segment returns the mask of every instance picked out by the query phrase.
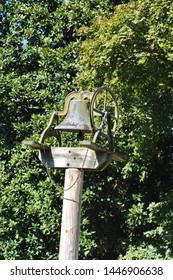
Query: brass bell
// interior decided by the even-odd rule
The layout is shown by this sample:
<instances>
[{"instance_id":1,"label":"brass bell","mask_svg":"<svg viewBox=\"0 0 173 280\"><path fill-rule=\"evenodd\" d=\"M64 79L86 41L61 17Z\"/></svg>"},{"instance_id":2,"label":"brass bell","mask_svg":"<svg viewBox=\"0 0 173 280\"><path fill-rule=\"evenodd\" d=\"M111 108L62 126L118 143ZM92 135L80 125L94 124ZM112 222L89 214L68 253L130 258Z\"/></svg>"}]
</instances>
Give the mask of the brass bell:
<instances>
[{"instance_id":1,"label":"brass bell","mask_svg":"<svg viewBox=\"0 0 173 280\"><path fill-rule=\"evenodd\" d=\"M62 122L55 127L55 130L59 131L76 132L91 133L93 130L91 123L89 112L89 104L90 104L88 100L78 100L72 99L71 101L70 99L69 109L65 118Z\"/></svg>"}]
</instances>

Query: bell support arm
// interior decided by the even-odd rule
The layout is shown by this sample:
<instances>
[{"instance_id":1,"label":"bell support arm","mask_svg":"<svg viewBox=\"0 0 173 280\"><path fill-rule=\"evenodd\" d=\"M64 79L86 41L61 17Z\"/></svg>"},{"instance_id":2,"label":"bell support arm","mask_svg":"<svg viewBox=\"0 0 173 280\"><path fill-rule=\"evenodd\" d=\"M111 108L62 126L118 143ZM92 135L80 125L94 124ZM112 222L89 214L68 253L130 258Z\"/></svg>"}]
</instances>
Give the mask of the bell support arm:
<instances>
[{"instance_id":1,"label":"bell support arm","mask_svg":"<svg viewBox=\"0 0 173 280\"><path fill-rule=\"evenodd\" d=\"M50 120L47 126L42 133L39 140L39 143L43 144L45 139L49 136L53 136L57 137L57 138L60 143L61 139L60 141L60 136L54 133L52 133L50 132L52 125L55 119L57 122L58 118L58 113L56 112L54 112L51 116Z\"/></svg>"}]
</instances>

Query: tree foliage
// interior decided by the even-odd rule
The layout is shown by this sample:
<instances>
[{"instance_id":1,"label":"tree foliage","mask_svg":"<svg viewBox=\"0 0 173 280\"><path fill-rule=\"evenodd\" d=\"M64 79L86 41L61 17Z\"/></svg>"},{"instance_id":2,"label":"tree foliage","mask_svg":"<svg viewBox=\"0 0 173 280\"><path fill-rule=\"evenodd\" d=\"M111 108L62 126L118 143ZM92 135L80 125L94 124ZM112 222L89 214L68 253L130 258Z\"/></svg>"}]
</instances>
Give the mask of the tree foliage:
<instances>
[{"instance_id":1,"label":"tree foliage","mask_svg":"<svg viewBox=\"0 0 173 280\"><path fill-rule=\"evenodd\" d=\"M62 109L65 96L74 89L92 90L104 84L109 86L117 94L121 114L119 125L115 135L116 148L129 156L126 164L113 163L103 173L85 173L82 213L80 248L80 259L109 259L172 258L173 254L171 229L172 225L172 61L172 2L163 0L148 1L131 1L127 4L114 5L124 1L93 0L83 1L35 0L23 1L1 1L0 8L1 29L0 34L0 96L1 100L0 107L1 128L0 137L1 198L0 203L0 259L58 259L58 253L64 177L63 171L45 170L38 160L37 152L28 150L20 144L24 139L29 138L37 141L53 111ZM69 144L72 139L63 139L65 144Z\"/></svg>"},{"instance_id":2,"label":"tree foliage","mask_svg":"<svg viewBox=\"0 0 173 280\"><path fill-rule=\"evenodd\" d=\"M0 33L0 45L1 93L0 115L1 121L0 143L1 155L1 208L1 223L0 254L2 259L50 259L58 257L59 238L61 215L63 176L63 171L56 174L52 173L50 178L38 160L37 153L25 149L21 144L24 139L28 138L38 140L41 133L44 128L51 113L55 110L62 109L64 98L69 92L77 88L75 77L79 67L76 60L78 56L81 39L76 33L77 29L83 25L89 25L92 20L104 13L109 14L113 8L109 1L71 1L67 4L60 0L51 1L47 0L43 1L19 1L11 0L1 2L0 9L1 28Z\"/></svg>"},{"instance_id":3,"label":"tree foliage","mask_svg":"<svg viewBox=\"0 0 173 280\"><path fill-rule=\"evenodd\" d=\"M129 159L121 171L124 181L120 179L119 187L125 184L128 189L124 190L126 196L120 200L125 199L126 216L124 218L130 242L126 257L135 258L140 258L143 251L145 259L145 248L151 248L151 256L146 255L151 258L158 257L167 258L172 257L172 239L169 232L170 218L172 211L172 201L167 197L172 197L172 119L173 97L172 93L173 83L173 46L172 42L173 28L172 14L173 8L172 1L158 0L152 1L132 1L128 4L117 6L113 15L109 18L97 19L92 26L81 28L80 33L86 38L80 55L82 70L79 76L79 83L92 89L103 84L111 87L117 95L121 113L119 127L115 136L115 142L118 148L128 155ZM165 212L169 218L165 222ZM153 217L152 222L149 217Z\"/></svg>"}]
</instances>

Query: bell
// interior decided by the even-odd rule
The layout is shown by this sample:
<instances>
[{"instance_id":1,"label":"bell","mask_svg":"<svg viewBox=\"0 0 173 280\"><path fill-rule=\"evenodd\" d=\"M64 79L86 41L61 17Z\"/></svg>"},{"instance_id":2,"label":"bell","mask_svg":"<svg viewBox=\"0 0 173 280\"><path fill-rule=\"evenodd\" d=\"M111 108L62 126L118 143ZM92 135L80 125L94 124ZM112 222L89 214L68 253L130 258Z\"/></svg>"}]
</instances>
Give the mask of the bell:
<instances>
[{"instance_id":1,"label":"bell","mask_svg":"<svg viewBox=\"0 0 173 280\"><path fill-rule=\"evenodd\" d=\"M67 114L64 120L59 124L55 127L55 130L61 131L74 132L78 132L91 133L93 130L91 124L89 112L89 101L87 100L75 100L75 99L70 101L69 109Z\"/></svg>"}]
</instances>

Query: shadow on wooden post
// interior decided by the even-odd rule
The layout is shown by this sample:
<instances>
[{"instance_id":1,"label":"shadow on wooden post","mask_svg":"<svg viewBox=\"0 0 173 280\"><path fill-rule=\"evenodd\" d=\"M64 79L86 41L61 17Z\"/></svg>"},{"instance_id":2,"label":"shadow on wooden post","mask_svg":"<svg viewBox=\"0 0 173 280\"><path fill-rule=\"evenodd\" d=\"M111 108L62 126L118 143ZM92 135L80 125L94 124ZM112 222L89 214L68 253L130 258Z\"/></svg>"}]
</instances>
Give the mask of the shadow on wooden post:
<instances>
[{"instance_id":1,"label":"shadow on wooden post","mask_svg":"<svg viewBox=\"0 0 173 280\"><path fill-rule=\"evenodd\" d=\"M77 169L66 169L65 174L64 192L63 209L62 213L61 234L60 241L59 260L78 260L78 253L79 235L80 231L81 209L81 205L83 185L83 179L84 171Z\"/></svg>"}]
</instances>

